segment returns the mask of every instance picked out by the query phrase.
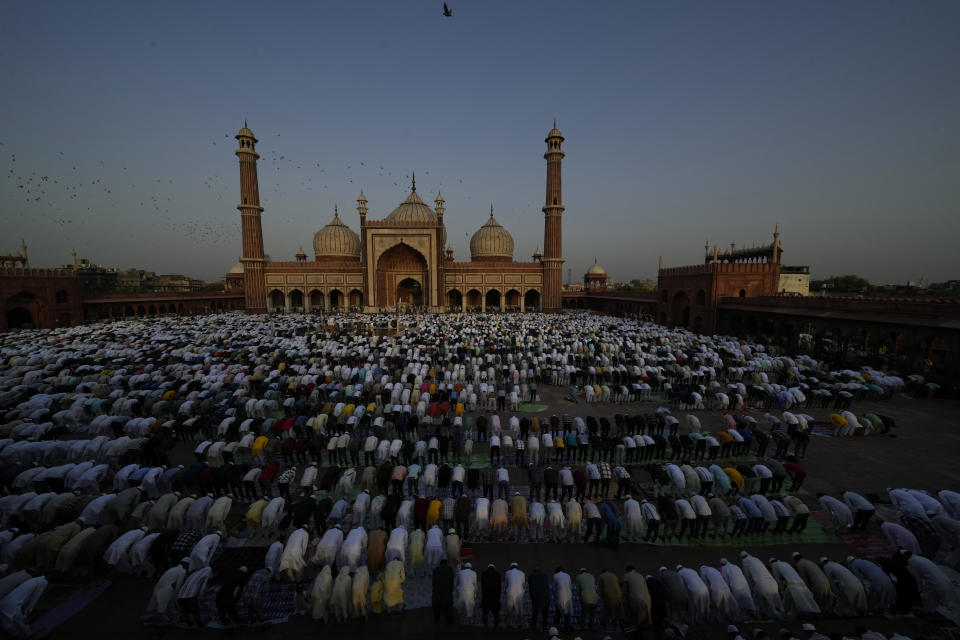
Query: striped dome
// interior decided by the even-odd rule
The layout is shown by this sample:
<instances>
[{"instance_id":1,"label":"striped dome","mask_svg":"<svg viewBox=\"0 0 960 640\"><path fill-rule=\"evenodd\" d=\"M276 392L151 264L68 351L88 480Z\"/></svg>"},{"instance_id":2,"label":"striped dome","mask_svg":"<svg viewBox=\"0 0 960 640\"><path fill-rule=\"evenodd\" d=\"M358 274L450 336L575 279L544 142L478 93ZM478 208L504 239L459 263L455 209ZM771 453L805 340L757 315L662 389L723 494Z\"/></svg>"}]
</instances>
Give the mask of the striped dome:
<instances>
[{"instance_id":1,"label":"striped dome","mask_svg":"<svg viewBox=\"0 0 960 640\"><path fill-rule=\"evenodd\" d=\"M470 243L471 259L484 258L499 258L512 260L513 256L514 243L512 237L508 231L496 221L491 207L490 216L486 223L472 236Z\"/></svg>"},{"instance_id":2,"label":"striped dome","mask_svg":"<svg viewBox=\"0 0 960 640\"><path fill-rule=\"evenodd\" d=\"M402 204L387 216L386 221L395 222L437 222L437 217L434 211L424 203L414 189Z\"/></svg>"},{"instance_id":3,"label":"striped dome","mask_svg":"<svg viewBox=\"0 0 960 640\"><path fill-rule=\"evenodd\" d=\"M360 258L360 241L358 235L340 220L335 209L335 215L332 221L315 234L313 242L316 259L325 257Z\"/></svg>"}]
</instances>

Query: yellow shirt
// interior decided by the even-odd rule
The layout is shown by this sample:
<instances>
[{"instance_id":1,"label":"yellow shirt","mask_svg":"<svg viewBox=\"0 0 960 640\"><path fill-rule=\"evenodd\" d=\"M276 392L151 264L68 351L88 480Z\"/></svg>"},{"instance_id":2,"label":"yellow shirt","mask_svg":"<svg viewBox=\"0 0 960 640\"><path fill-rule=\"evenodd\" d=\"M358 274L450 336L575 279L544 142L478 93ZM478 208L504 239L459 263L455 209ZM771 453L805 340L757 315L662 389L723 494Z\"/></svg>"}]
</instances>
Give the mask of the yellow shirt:
<instances>
[{"instance_id":1,"label":"yellow shirt","mask_svg":"<svg viewBox=\"0 0 960 640\"><path fill-rule=\"evenodd\" d=\"M260 436L255 439L251 451L252 455L257 456L262 455L263 451L269 440L266 436Z\"/></svg>"},{"instance_id":2,"label":"yellow shirt","mask_svg":"<svg viewBox=\"0 0 960 640\"><path fill-rule=\"evenodd\" d=\"M266 499L261 498L253 503L246 513L245 518L247 525L259 527L261 523L262 514L268 503Z\"/></svg>"},{"instance_id":3,"label":"yellow shirt","mask_svg":"<svg viewBox=\"0 0 960 640\"><path fill-rule=\"evenodd\" d=\"M371 609L374 614L381 614L383 611L383 606L385 586L383 577L382 576L371 585L369 598L370 596Z\"/></svg>"},{"instance_id":4,"label":"yellow shirt","mask_svg":"<svg viewBox=\"0 0 960 640\"><path fill-rule=\"evenodd\" d=\"M403 565L401 561L395 559L388 563L383 579L384 583L384 595L383 602L388 609L403 603L403 593L402 586L405 580L405 573Z\"/></svg>"},{"instance_id":5,"label":"yellow shirt","mask_svg":"<svg viewBox=\"0 0 960 640\"><path fill-rule=\"evenodd\" d=\"M435 499L429 504L426 519L426 523L428 527L438 523L439 521L442 509L442 501Z\"/></svg>"}]
</instances>

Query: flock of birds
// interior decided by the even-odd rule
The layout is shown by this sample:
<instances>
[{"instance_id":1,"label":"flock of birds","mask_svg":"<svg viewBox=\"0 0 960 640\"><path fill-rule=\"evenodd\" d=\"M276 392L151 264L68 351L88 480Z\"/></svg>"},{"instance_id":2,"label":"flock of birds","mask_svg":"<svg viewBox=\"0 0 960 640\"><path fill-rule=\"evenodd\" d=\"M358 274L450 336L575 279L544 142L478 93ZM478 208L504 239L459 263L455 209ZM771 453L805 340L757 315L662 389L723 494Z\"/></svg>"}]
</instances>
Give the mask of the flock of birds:
<instances>
[{"instance_id":1,"label":"flock of birds","mask_svg":"<svg viewBox=\"0 0 960 640\"><path fill-rule=\"evenodd\" d=\"M145 229L157 232L156 240L163 245L163 235L201 247L239 248L241 231L239 217L231 214L240 190L235 174L213 173L185 183L183 177L129 181L128 166L112 167L102 159L71 158L66 151L59 150L53 161L43 168L25 168L23 160L7 149L6 143L0 141L0 152L7 158L6 179L0 183L0 202L6 203L0 214L0 223L22 218L51 229L74 246L82 247L101 233L102 226L88 224L91 218L98 218L119 232L122 241L125 229L130 239L142 237ZM260 179L260 185L271 195L261 201L275 222L303 226L314 231L328 221L314 209L274 217L282 208L271 209L269 199L282 200L290 185L283 183L289 173L304 191L319 191L343 188L343 182L355 185L358 193L364 180L384 178L402 191L409 187L412 175L363 161L344 164L344 169L321 166L320 162L298 160L278 150L262 150L261 174L266 168L278 178ZM197 195L200 189L217 197L207 198ZM531 203L527 210L535 210Z\"/></svg>"}]
</instances>

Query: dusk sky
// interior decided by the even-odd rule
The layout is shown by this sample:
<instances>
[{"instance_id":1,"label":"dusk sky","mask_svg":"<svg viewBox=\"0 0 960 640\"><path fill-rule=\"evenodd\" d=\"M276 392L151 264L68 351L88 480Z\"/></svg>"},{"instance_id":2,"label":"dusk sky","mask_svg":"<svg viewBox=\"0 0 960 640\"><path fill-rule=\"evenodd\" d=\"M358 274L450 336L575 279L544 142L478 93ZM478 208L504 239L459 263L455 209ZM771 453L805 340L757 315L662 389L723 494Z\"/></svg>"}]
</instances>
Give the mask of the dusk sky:
<instances>
[{"instance_id":1,"label":"dusk sky","mask_svg":"<svg viewBox=\"0 0 960 640\"><path fill-rule=\"evenodd\" d=\"M701 261L705 239L725 247L767 243L779 222L786 264L810 265L814 278L854 273L879 283L960 278L960 47L958 2L505 2L447 0L455 16L441 16L442 2L4 2L0 9L0 252L16 251L24 237L33 267L69 263L71 247L95 263L218 280L240 257L238 168L233 137L245 119L258 138L265 249L272 259L292 259L300 246L312 257L312 234L332 219L335 202L345 223L359 229L355 200L362 187L373 219L384 218L408 195L411 170L416 172L418 193L431 204L439 188L445 197L448 235L458 260L469 259L468 236L483 224L490 210L514 236L516 260L526 260L543 241L544 138L555 119L564 136L564 264L578 280L596 256L615 280L656 277L658 255L669 266Z\"/></svg>"}]
</instances>

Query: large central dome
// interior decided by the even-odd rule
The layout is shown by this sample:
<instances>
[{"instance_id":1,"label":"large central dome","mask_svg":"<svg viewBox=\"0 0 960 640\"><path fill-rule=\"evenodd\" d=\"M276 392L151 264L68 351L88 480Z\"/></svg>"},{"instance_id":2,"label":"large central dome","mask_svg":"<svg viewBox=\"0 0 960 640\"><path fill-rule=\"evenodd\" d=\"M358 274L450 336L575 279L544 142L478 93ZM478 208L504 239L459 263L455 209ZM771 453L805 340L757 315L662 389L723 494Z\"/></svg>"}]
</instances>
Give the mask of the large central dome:
<instances>
[{"instance_id":1,"label":"large central dome","mask_svg":"<svg viewBox=\"0 0 960 640\"><path fill-rule=\"evenodd\" d=\"M332 221L316 233L314 237L314 245L315 255L317 259L328 257L360 259L360 241L358 235L341 221L335 208L335 215Z\"/></svg>"},{"instance_id":2,"label":"large central dome","mask_svg":"<svg viewBox=\"0 0 960 640\"><path fill-rule=\"evenodd\" d=\"M413 222L422 222L435 223L437 219L436 213L420 199L415 190L410 193L405 201L386 217L385 221L406 223Z\"/></svg>"},{"instance_id":3,"label":"large central dome","mask_svg":"<svg viewBox=\"0 0 960 640\"><path fill-rule=\"evenodd\" d=\"M472 237L470 243L471 259L499 259L512 260L513 256L514 242L509 232L495 220L491 206L490 218Z\"/></svg>"}]
</instances>

